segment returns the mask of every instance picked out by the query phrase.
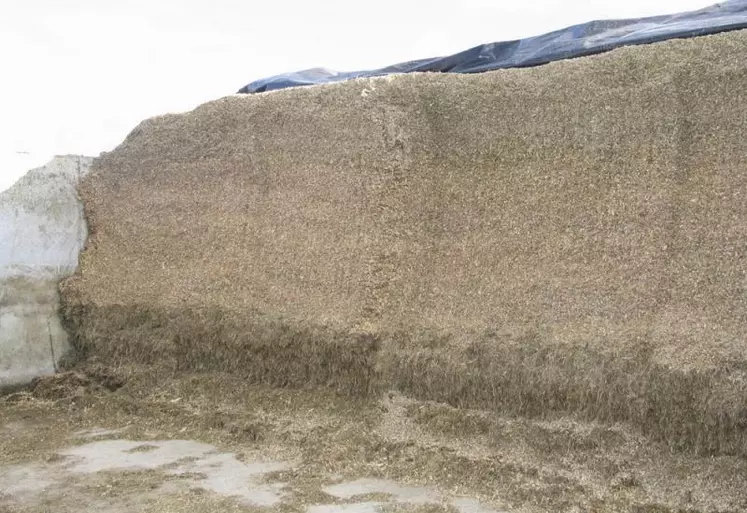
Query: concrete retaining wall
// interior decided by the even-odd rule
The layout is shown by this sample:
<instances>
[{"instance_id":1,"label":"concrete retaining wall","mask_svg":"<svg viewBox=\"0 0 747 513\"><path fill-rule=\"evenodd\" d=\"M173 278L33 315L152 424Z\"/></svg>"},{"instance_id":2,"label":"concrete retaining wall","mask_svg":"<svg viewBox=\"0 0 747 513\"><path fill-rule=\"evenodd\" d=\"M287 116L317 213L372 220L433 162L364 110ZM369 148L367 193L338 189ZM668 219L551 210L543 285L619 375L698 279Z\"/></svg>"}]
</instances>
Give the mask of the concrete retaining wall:
<instances>
[{"instance_id":1,"label":"concrete retaining wall","mask_svg":"<svg viewBox=\"0 0 747 513\"><path fill-rule=\"evenodd\" d=\"M78 156L59 156L43 167L31 170L13 186L0 194L0 388L22 385L35 377L54 373L59 360L69 349L68 338L60 323L58 286L59 280L73 273L78 265L78 255L85 243L87 232L82 206L77 196L76 187L82 177L86 175L93 158Z\"/></svg>"}]
</instances>

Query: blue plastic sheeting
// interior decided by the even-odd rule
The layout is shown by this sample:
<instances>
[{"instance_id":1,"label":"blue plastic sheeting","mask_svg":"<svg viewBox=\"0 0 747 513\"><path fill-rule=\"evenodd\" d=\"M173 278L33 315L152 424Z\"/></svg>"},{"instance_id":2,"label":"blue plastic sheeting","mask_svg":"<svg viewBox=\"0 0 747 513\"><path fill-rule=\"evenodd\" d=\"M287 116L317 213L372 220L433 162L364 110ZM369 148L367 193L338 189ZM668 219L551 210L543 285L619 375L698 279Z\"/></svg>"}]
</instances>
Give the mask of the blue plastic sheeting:
<instances>
[{"instance_id":1,"label":"blue plastic sheeting","mask_svg":"<svg viewBox=\"0 0 747 513\"><path fill-rule=\"evenodd\" d=\"M597 21L576 25L543 35L519 40L484 44L450 56L411 61L375 70L351 72L337 72L320 68L279 75L255 81L239 89L239 93L256 93L292 87L338 82L355 78L374 77L397 73L427 72L476 73L506 68L535 66L555 61L605 52L619 47L652 43L677 38L688 38L732 30L747 28L747 0L731 0L696 11L678 14L634 19Z\"/></svg>"}]
</instances>

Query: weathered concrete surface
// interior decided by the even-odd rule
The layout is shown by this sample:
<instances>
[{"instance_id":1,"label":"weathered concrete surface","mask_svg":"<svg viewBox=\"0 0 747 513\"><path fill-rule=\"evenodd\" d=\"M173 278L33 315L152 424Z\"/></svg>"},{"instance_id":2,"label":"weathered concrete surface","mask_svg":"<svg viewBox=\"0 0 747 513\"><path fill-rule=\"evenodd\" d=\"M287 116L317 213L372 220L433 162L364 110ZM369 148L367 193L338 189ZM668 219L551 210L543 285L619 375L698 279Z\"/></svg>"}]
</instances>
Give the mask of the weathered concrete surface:
<instances>
[{"instance_id":1,"label":"weathered concrete surface","mask_svg":"<svg viewBox=\"0 0 747 513\"><path fill-rule=\"evenodd\" d=\"M252 513L580 513L726 513L747 511L747 460L737 456L704 456L676 454L621 425L612 426L561 419L536 421L514 418L487 411L461 409L388 392L373 400L356 401L322 390L297 390L251 385L233 375L210 372L167 374L141 366L109 371L127 377L125 385L113 392L96 384L102 364L81 362L76 371L43 378L27 390L0 398L0 512L214 513L219 512Z\"/></svg>"},{"instance_id":2,"label":"weathered concrete surface","mask_svg":"<svg viewBox=\"0 0 747 513\"><path fill-rule=\"evenodd\" d=\"M152 440L142 441L112 438L94 433L76 433L76 438L93 438L90 443L68 447L58 451L51 460L12 465L0 464L0 507L29 508L35 510L45 502L59 502L63 494L76 497L83 511L119 511L126 513L143 511L167 497L195 490L214 497L232 499L240 511L256 510L281 505L292 505L307 513L380 513L388 507L399 506L399 511L418 511L417 506L450 504L457 513L501 513L468 496L451 497L434 488L407 486L391 480L364 478L348 481L332 476L322 476L321 481L332 483L317 492L323 503L305 504L289 484L266 478L279 471L294 470L291 462L261 461L240 461L235 454L220 452L212 445L191 440ZM118 475L125 472L141 476L139 485L129 490L117 490L115 502L91 493L101 481L100 474ZM375 493L384 498L374 502L360 499Z\"/></svg>"},{"instance_id":3,"label":"weathered concrete surface","mask_svg":"<svg viewBox=\"0 0 747 513\"><path fill-rule=\"evenodd\" d=\"M9 189L0 194L0 388L24 384L35 377L54 373L58 361L69 349L67 334L63 329L58 314L59 302L57 289L59 280L73 273L77 266L79 253L85 243L87 231L81 204L76 193L77 183L88 171L93 158L78 156L58 156L45 166L30 171Z\"/></svg>"}]
</instances>

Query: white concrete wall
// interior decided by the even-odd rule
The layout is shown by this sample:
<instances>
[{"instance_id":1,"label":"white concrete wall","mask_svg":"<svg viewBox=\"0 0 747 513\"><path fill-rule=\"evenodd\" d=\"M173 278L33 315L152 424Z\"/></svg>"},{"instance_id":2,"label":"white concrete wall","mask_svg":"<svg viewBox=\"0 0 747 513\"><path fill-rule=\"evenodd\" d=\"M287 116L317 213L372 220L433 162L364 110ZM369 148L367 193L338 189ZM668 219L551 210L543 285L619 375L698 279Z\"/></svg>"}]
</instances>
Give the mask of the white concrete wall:
<instances>
[{"instance_id":1,"label":"white concrete wall","mask_svg":"<svg viewBox=\"0 0 747 513\"><path fill-rule=\"evenodd\" d=\"M78 263L78 255L85 243L87 232L82 206L77 196L76 187L79 181L88 172L93 158L78 156L58 156L46 165L30 171L10 188L0 193L0 388L25 384L35 377L54 373L60 359L70 348L58 314L59 298L57 286L60 280L74 272Z\"/></svg>"}]
</instances>

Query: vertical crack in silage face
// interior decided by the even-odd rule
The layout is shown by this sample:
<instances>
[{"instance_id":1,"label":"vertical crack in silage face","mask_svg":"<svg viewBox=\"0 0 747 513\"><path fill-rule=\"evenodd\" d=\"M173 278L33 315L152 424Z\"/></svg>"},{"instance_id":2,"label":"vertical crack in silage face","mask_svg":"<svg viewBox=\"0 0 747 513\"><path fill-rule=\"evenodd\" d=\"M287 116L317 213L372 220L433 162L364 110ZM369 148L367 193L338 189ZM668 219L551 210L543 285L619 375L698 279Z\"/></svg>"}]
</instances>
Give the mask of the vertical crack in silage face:
<instances>
[{"instance_id":1,"label":"vertical crack in silage face","mask_svg":"<svg viewBox=\"0 0 747 513\"><path fill-rule=\"evenodd\" d=\"M673 81L674 93L676 100L676 107L673 143L674 158L672 164L674 181L672 199L670 205L670 219L668 228L667 245L665 255L670 265L669 279L665 281L660 292L660 310L666 309L672 300L672 293L676 285L676 270L674 264L682 250L682 233L683 213L681 207L688 194L688 184L692 171L692 160L695 128L693 124L690 92L686 84L690 81L689 73L685 70L679 70Z\"/></svg>"},{"instance_id":2,"label":"vertical crack in silage face","mask_svg":"<svg viewBox=\"0 0 747 513\"><path fill-rule=\"evenodd\" d=\"M407 206L405 200L409 183L410 161L401 119L405 114L390 106L384 106L377 114L375 119L381 130L383 162L382 167L377 170L377 179L372 186L375 198L374 207L379 229L373 247L373 251L368 257L366 283L366 293L362 310L362 327L377 327L385 312L391 310L396 301L397 289L396 271L400 261L402 245L406 244L401 229Z\"/></svg>"}]
</instances>

